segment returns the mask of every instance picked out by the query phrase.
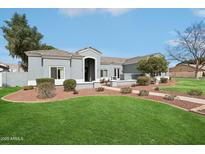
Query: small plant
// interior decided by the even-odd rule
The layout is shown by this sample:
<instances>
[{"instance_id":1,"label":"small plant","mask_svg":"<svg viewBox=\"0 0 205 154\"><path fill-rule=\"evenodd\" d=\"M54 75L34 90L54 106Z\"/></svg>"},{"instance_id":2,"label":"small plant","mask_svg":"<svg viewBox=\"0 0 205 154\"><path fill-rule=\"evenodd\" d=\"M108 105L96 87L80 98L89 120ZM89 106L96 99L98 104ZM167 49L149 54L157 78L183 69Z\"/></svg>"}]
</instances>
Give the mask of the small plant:
<instances>
[{"instance_id":1,"label":"small plant","mask_svg":"<svg viewBox=\"0 0 205 154\"><path fill-rule=\"evenodd\" d=\"M154 88L155 91L159 91L161 89L158 87L154 87Z\"/></svg>"},{"instance_id":2,"label":"small plant","mask_svg":"<svg viewBox=\"0 0 205 154\"><path fill-rule=\"evenodd\" d=\"M25 90L31 90L35 88L32 86L23 86L22 89Z\"/></svg>"},{"instance_id":3,"label":"small plant","mask_svg":"<svg viewBox=\"0 0 205 154\"><path fill-rule=\"evenodd\" d=\"M150 81L151 84L155 84L156 82L156 78L154 77L153 76L150 80Z\"/></svg>"},{"instance_id":4,"label":"small plant","mask_svg":"<svg viewBox=\"0 0 205 154\"><path fill-rule=\"evenodd\" d=\"M138 76L137 83L140 85L146 86L150 84L150 77L146 76L140 76L139 78Z\"/></svg>"},{"instance_id":5,"label":"small plant","mask_svg":"<svg viewBox=\"0 0 205 154\"><path fill-rule=\"evenodd\" d=\"M43 99L44 98L50 98L55 96L55 89L54 84L53 84L49 82L42 82L44 83L40 83L38 86L38 96L36 97L41 98Z\"/></svg>"},{"instance_id":6,"label":"small plant","mask_svg":"<svg viewBox=\"0 0 205 154\"><path fill-rule=\"evenodd\" d=\"M165 95L163 98L166 100L173 101L175 101L173 100L177 97L174 95Z\"/></svg>"},{"instance_id":7,"label":"small plant","mask_svg":"<svg viewBox=\"0 0 205 154\"><path fill-rule=\"evenodd\" d=\"M163 83L168 83L168 78L162 78L164 77L160 78L160 82Z\"/></svg>"},{"instance_id":8,"label":"small plant","mask_svg":"<svg viewBox=\"0 0 205 154\"><path fill-rule=\"evenodd\" d=\"M73 92L73 94L79 94L79 91L75 89Z\"/></svg>"},{"instance_id":9,"label":"small plant","mask_svg":"<svg viewBox=\"0 0 205 154\"><path fill-rule=\"evenodd\" d=\"M68 79L63 82L64 90L65 91L71 91L75 90L76 86L76 81L73 79Z\"/></svg>"},{"instance_id":10,"label":"small plant","mask_svg":"<svg viewBox=\"0 0 205 154\"><path fill-rule=\"evenodd\" d=\"M98 92L103 92L104 90L104 88L103 87L99 87L95 89L97 93Z\"/></svg>"},{"instance_id":11,"label":"small plant","mask_svg":"<svg viewBox=\"0 0 205 154\"><path fill-rule=\"evenodd\" d=\"M203 93L204 92L200 89L192 89L187 92L188 95L197 96L201 96Z\"/></svg>"},{"instance_id":12,"label":"small plant","mask_svg":"<svg viewBox=\"0 0 205 154\"><path fill-rule=\"evenodd\" d=\"M135 87L136 85L137 84L132 84L131 87Z\"/></svg>"},{"instance_id":13,"label":"small plant","mask_svg":"<svg viewBox=\"0 0 205 154\"><path fill-rule=\"evenodd\" d=\"M139 92L139 96L148 96L149 95L149 91L145 90L140 90Z\"/></svg>"},{"instance_id":14,"label":"small plant","mask_svg":"<svg viewBox=\"0 0 205 154\"><path fill-rule=\"evenodd\" d=\"M120 90L121 93L123 94L127 94L132 93L132 88L130 87L122 87Z\"/></svg>"}]
</instances>

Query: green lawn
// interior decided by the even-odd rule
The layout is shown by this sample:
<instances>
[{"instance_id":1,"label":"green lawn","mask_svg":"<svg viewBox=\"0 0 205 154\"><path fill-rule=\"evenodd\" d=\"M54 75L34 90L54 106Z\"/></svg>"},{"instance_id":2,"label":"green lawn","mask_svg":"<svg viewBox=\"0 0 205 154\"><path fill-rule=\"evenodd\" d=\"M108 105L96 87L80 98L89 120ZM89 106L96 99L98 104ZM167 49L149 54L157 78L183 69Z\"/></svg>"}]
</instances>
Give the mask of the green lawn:
<instances>
[{"instance_id":1,"label":"green lawn","mask_svg":"<svg viewBox=\"0 0 205 154\"><path fill-rule=\"evenodd\" d=\"M23 103L11 103L0 100L0 135L1 139L4 137L21 137L24 139L20 141L0 141L3 144L205 144L205 117L178 109L167 105L155 102L123 96L95 96L91 97L81 97L63 101L48 103L29 104ZM0 91L1 96L18 89L9 88Z\"/></svg>"},{"instance_id":2,"label":"green lawn","mask_svg":"<svg viewBox=\"0 0 205 154\"><path fill-rule=\"evenodd\" d=\"M173 92L186 93L191 89L201 89L203 91L203 95L205 95L205 79L195 80L197 79L187 78L175 78L176 82L176 85L167 87L160 87L161 90L169 91Z\"/></svg>"}]
</instances>

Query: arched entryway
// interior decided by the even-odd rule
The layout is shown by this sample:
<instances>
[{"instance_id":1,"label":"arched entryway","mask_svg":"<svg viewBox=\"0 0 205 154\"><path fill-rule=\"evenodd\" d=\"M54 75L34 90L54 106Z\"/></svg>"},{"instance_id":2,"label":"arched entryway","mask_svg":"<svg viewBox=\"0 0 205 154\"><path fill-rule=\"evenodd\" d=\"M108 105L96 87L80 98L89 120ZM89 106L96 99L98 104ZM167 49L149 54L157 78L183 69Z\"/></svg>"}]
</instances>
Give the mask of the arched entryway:
<instances>
[{"instance_id":1,"label":"arched entryway","mask_svg":"<svg viewBox=\"0 0 205 154\"><path fill-rule=\"evenodd\" d=\"M86 82L90 82L95 80L95 68L96 70L95 66L96 68L95 63L95 59L91 58L85 58L84 61L84 81Z\"/></svg>"}]
</instances>

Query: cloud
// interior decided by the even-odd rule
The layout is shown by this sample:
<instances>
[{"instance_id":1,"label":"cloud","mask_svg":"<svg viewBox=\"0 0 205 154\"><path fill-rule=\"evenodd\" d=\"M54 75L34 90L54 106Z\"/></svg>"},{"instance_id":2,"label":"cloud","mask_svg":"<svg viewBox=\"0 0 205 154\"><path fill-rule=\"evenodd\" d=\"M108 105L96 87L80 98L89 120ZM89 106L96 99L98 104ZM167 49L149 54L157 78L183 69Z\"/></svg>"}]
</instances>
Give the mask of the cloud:
<instances>
[{"instance_id":1,"label":"cloud","mask_svg":"<svg viewBox=\"0 0 205 154\"><path fill-rule=\"evenodd\" d=\"M179 40L168 40L170 41L166 41L165 43L170 46L174 46L173 47L178 45L179 44Z\"/></svg>"},{"instance_id":2,"label":"cloud","mask_svg":"<svg viewBox=\"0 0 205 154\"><path fill-rule=\"evenodd\" d=\"M126 8L128 9L124 8L109 8L105 9L101 9L102 12L106 12L109 13L113 16L118 16L126 13L130 11L131 9Z\"/></svg>"},{"instance_id":3,"label":"cloud","mask_svg":"<svg viewBox=\"0 0 205 154\"><path fill-rule=\"evenodd\" d=\"M132 9L120 8L106 8L102 9L104 8L99 9L93 8L83 8L79 9L75 8L66 8L64 9L59 9L59 12L63 15L70 17L74 17L83 15L87 14L98 13L107 13L111 15L112 16L119 16L126 13Z\"/></svg>"},{"instance_id":4,"label":"cloud","mask_svg":"<svg viewBox=\"0 0 205 154\"><path fill-rule=\"evenodd\" d=\"M205 9L193 9L193 13L198 16L201 17L205 17Z\"/></svg>"}]
</instances>

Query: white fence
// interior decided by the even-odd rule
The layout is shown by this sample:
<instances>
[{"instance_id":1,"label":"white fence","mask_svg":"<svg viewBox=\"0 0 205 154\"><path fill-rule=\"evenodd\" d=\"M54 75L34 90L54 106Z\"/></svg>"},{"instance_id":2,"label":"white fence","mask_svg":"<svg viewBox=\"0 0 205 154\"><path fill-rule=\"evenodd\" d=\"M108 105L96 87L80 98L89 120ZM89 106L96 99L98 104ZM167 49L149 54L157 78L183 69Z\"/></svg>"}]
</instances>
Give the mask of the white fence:
<instances>
[{"instance_id":1,"label":"white fence","mask_svg":"<svg viewBox=\"0 0 205 154\"><path fill-rule=\"evenodd\" d=\"M0 87L2 87L2 73L0 73Z\"/></svg>"}]
</instances>

